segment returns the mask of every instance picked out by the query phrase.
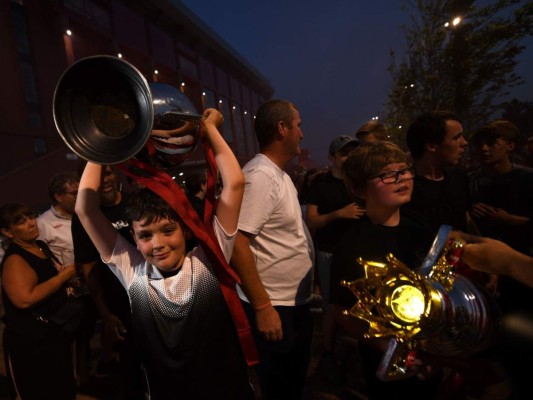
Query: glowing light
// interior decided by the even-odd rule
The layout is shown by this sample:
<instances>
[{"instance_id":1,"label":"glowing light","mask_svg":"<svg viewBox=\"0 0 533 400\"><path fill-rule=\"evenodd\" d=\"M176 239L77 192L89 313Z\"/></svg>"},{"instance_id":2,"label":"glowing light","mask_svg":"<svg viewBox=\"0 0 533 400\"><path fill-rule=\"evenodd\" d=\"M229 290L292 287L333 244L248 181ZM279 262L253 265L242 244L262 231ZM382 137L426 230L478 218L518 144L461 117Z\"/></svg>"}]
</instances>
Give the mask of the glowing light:
<instances>
[{"instance_id":1,"label":"glowing light","mask_svg":"<svg viewBox=\"0 0 533 400\"><path fill-rule=\"evenodd\" d=\"M202 92L202 96L205 96L207 94L204 92Z\"/></svg>"},{"instance_id":2,"label":"glowing light","mask_svg":"<svg viewBox=\"0 0 533 400\"><path fill-rule=\"evenodd\" d=\"M425 302L423 293L416 287L409 285L402 285L394 290L391 296L391 308L394 314L401 320L409 323L413 323L419 321L425 307Z\"/></svg>"},{"instance_id":3,"label":"glowing light","mask_svg":"<svg viewBox=\"0 0 533 400\"><path fill-rule=\"evenodd\" d=\"M67 28L66 33L68 36L72 36L72 32L69 28L68 30Z\"/></svg>"},{"instance_id":4,"label":"glowing light","mask_svg":"<svg viewBox=\"0 0 533 400\"><path fill-rule=\"evenodd\" d=\"M158 75L157 74L159 73L158 70L154 70L154 74Z\"/></svg>"},{"instance_id":5,"label":"glowing light","mask_svg":"<svg viewBox=\"0 0 533 400\"><path fill-rule=\"evenodd\" d=\"M245 116L247 113L247 111L244 111Z\"/></svg>"},{"instance_id":6,"label":"glowing light","mask_svg":"<svg viewBox=\"0 0 533 400\"><path fill-rule=\"evenodd\" d=\"M447 21L444 25L444 27L447 27L445 28L449 27L450 23L448 22Z\"/></svg>"},{"instance_id":7,"label":"glowing light","mask_svg":"<svg viewBox=\"0 0 533 400\"><path fill-rule=\"evenodd\" d=\"M124 56L120 53L117 54L118 58L122 58Z\"/></svg>"},{"instance_id":8,"label":"glowing light","mask_svg":"<svg viewBox=\"0 0 533 400\"><path fill-rule=\"evenodd\" d=\"M453 26L457 26L462 21L461 17L457 17L455 18L454 18L452 22Z\"/></svg>"},{"instance_id":9,"label":"glowing light","mask_svg":"<svg viewBox=\"0 0 533 400\"><path fill-rule=\"evenodd\" d=\"M182 82L181 85L183 88L185 86L185 82Z\"/></svg>"},{"instance_id":10,"label":"glowing light","mask_svg":"<svg viewBox=\"0 0 533 400\"><path fill-rule=\"evenodd\" d=\"M234 106L231 108L234 110L237 108Z\"/></svg>"},{"instance_id":11,"label":"glowing light","mask_svg":"<svg viewBox=\"0 0 533 400\"><path fill-rule=\"evenodd\" d=\"M182 176L185 174L182 172L181 172L177 175Z\"/></svg>"},{"instance_id":12,"label":"glowing light","mask_svg":"<svg viewBox=\"0 0 533 400\"><path fill-rule=\"evenodd\" d=\"M222 100L219 100L219 104L222 104Z\"/></svg>"}]
</instances>

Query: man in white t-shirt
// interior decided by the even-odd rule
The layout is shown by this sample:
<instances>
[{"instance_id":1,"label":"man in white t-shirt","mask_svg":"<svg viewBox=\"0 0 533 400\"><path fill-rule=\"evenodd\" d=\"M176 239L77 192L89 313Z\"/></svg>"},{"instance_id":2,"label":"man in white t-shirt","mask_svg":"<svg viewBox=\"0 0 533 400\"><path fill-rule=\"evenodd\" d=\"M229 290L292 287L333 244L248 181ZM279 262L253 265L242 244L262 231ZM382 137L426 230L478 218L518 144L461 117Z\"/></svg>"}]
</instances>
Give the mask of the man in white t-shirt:
<instances>
[{"instance_id":1,"label":"man in white t-shirt","mask_svg":"<svg viewBox=\"0 0 533 400\"><path fill-rule=\"evenodd\" d=\"M78 190L79 179L77 175L73 173L60 173L53 176L48 183L48 194L52 202L52 207L37 218L39 230L39 239L44 241L49 247L60 263L64 263L65 251L71 254L70 259L72 259L73 249L73 244L71 230L71 223Z\"/></svg>"},{"instance_id":2,"label":"man in white t-shirt","mask_svg":"<svg viewBox=\"0 0 533 400\"><path fill-rule=\"evenodd\" d=\"M237 236L232 259L232 265L241 277L239 293L250 321L260 356L260 362L257 368L263 399L300 399L307 370L312 332L312 320L309 311L309 303L311 299L314 252L309 233L303 221L295 187L283 168L292 158L300 153L299 144L303 137L299 112L292 103L282 100L272 100L260 106L255 119L255 128L260 148L260 152L242 168L245 179L245 192L239 220L239 232Z\"/></svg>"}]
</instances>

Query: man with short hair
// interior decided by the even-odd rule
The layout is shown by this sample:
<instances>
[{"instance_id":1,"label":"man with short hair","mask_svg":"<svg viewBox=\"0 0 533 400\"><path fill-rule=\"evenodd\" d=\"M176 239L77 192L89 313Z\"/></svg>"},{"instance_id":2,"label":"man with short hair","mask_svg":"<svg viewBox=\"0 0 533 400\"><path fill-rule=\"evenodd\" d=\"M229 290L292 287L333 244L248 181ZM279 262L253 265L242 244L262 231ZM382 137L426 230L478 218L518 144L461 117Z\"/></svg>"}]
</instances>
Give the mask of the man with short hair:
<instances>
[{"instance_id":1,"label":"man with short hair","mask_svg":"<svg viewBox=\"0 0 533 400\"><path fill-rule=\"evenodd\" d=\"M469 174L470 191L473 202L471 213L482 235L501 240L516 250L532 256L533 234L533 169L513 163L510 156L515 147L519 132L518 127L509 121L503 120L496 120L478 129L470 138L481 165L480 168ZM508 278L502 277L499 282L500 290L500 302L504 310L530 309L532 290Z\"/></svg>"},{"instance_id":2,"label":"man with short hair","mask_svg":"<svg viewBox=\"0 0 533 400\"><path fill-rule=\"evenodd\" d=\"M383 141L389 141L388 129L386 125L380 122L375 120L371 120L360 127L356 132L355 137L359 142L363 144L370 143L377 143Z\"/></svg>"},{"instance_id":3,"label":"man with short hair","mask_svg":"<svg viewBox=\"0 0 533 400\"><path fill-rule=\"evenodd\" d=\"M417 117L408 129L406 139L414 164L415 171L414 186L410 202L403 206L406 209L413 210L422 215L435 234L443 223L449 225L456 229L464 231L471 230L473 225L470 223L467 211L470 205L468 193L468 183L466 173L458 167L465 147L468 143L464 137L462 125L458 117L451 113L443 111L425 112Z\"/></svg>"},{"instance_id":4,"label":"man with short hair","mask_svg":"<svg viewBox=\"0 0 533 400\"><path fill-rule=\"evenodd\" d=\"M291 179L282 169L294 157L300 153L300 142L303 137L300 127L301 121L299 112L293 104L284 100L270 100L258 109L255 120L255 130L261 151L242 168L245 179L245 192L239 220L239 230L231 263L241 278L239 293L250 321L260 356L260 362L257 371L263 399L287 399L296 400L301 398L308 365L313 325L309 307L312 296L313 254L312 240L302 218L297 192Z\"/></svg>"},{"instance_id":5,"label":"man with short hair","mask_svg":"<svg viewBox=\"0 0 533 400\"><path fill-rule=\"evenodd\" d=\"M53 176L48 183L48 194L52 202L52 207L37 218L37 222L39 229L39 239L43 241L49 246L52 253L56 256L60 263L64 263L62 258L63 252L73 252L73 246L71 230L71 223L78 190L79 179L75 173L63 172Z\"/></svg>"},{"instance_id":6,"label":"man with short hair","mask_svg":"<svg viewBox=\"0 0 533 400\"><path fill-rule=\"evenodd\" d=\"M355 202L355 198L347 189L342 178L342 166L352 151L359 146L359 142L351 136L344 135L336 137L330 144L328 158L331 163L331 170L316 177L310 187L306 212L306 222L309 229L314 232L317 255L316 261L319 281L320 293L323 299L323 305L324 315L322 321L322 327L324 350L320 360L319 367L326 376L328 380L337 385L342 385L346 380L335 360L334 351L337 328L334 318L329 306L330 278L331 261L333 252L354 222L364 215L364 208Z\"/></svg>"}]
</instances>

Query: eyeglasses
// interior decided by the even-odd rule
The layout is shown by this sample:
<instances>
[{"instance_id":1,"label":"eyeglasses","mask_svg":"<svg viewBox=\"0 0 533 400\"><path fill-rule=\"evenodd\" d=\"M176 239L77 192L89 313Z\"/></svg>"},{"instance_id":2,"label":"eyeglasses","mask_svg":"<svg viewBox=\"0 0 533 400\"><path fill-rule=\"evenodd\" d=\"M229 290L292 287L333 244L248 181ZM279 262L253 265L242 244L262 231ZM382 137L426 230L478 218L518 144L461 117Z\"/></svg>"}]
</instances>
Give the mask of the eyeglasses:
<instances>
[{"instance_id":1,"label":"eyeglasses","mask_svg":"<svg viewBox=\"0 0 533 400\"><path fill-rule=\"evenodd\" d=\"M384 184L393 184L398 183L401 175L403 180L409 180L414 178L415 172L413 167L409 167L398 171L388 171L374 176L369 179L380 178Z\"/></svg>"}]
</instances>

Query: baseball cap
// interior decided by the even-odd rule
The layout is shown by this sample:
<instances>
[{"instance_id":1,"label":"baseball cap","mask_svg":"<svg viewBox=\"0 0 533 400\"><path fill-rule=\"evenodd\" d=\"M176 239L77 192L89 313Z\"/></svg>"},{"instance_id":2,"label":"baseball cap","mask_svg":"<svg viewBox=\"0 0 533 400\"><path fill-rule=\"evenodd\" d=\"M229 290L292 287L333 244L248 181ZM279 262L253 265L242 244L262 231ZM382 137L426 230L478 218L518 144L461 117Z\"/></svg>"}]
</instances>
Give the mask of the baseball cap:
<instances>
[{"instance_id":1,"label":"baseball cap","mask_svg":"<svg viewBox=\"0 0 533 400\"><path fill-rule=\"evenodd\" d=\"M329 150L329 154L332 155L347 145L351 143L358 145L359 145L359 141L352 137L347 135L341 135L336 138L330 143Z\"/></svg>"}]
</instances>

